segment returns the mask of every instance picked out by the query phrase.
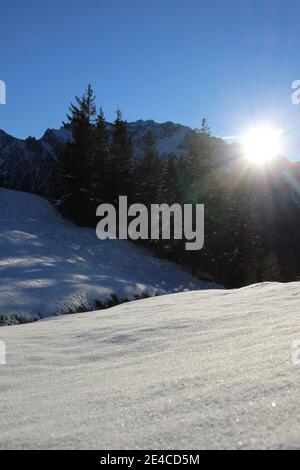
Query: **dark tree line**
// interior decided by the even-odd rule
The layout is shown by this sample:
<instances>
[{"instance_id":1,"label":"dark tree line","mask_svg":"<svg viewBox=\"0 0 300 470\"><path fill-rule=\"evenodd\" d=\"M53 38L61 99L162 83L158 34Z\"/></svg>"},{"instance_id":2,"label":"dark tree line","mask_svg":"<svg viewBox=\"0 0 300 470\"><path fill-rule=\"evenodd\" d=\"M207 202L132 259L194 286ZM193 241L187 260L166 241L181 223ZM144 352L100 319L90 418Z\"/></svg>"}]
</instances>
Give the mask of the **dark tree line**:
<instances>
[{"instance_id":1,"label":"dark tree line","mask_svg":"<svg viewBox=\"0 0 300 470\"><path fill-rule=\"evenodd\" d=\"M179 158L172 154L162 156L157 152L155 138L150 132L145 133L141 154L134 158L131 138L121 112L117 110L112 132L108 134L104 114L101 108L97 111L93 90L90 85L84 95L70 106L65 126L72 130L72 140L65 145L57 171L52 198L63 215L78 224L95 227L97 206L102 202L117 203L119 195L127 195L130 202L138 202L149 206L154 203L194 203L205 204L205 246L200 252L189 252L185 250L185 240L142 241L160 256L172 259L189 267L193 273L203 278L213 279L229 287L235 287L261 281L287 281L296 279L300 272L300 253L297 241L300 233L299 214L299 195L291 194L291 190L282 177L282 160L278 160L268 172L268 176L246 166L238 147L230 147L221 140L213 137L205 118L200 129L196 129L190 134L188 149L185 155ZM293 225L297 235L289 228Z\"/></svg>"},{"instance_id":2,"label":"dark tree line","mask_svg":"<svg viewBox=\"0 0 300 470\"><path fill-rule=\"evenodd\" d=\"M59 160L52 195L53 200L63 215L76 223L89 226L94 224L97 205L103 202L117 203L119 195L126 195L130 201L143 203L147 206L164 198L165 201L179 197L175 190L179 188L177 177L176 157L169 155L162 159L158 154L154 137L150 132L146 133L141 154L134 161L131 136L129 135L126 122L122 117L121 111L117 109L111 137L108 133L102 108L97 112L93 91L90 85L81 98L76 97L76 104L71 104L64 127L71 129L72 140L66 143Z\"/></svg>"}]
</instances>

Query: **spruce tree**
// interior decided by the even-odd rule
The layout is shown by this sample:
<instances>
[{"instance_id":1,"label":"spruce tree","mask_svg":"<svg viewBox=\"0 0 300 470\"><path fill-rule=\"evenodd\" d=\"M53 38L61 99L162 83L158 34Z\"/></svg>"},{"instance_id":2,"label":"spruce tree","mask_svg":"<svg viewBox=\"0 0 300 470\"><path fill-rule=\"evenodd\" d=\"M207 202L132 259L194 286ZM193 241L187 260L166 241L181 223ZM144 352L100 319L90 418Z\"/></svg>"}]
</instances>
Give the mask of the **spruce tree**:
<instances>
[{"instance_id":1,"label":"spruce tree","mask_svg":"<svg viewBox=\"0 0 300 470\"><path fill-rule=\"evenodd\" d=\"M85 225L90 225L92 215L91 200L91 195L94 146L94 123L96 111L95 98L91 85L89 85L84 95L80 98L76 97L76 103L70 105L69 109L68 120L64 125L70 129L72 133L72 140L66 143L60 159L55 191L56 203L63 215L77 223Z\"/></svg>"},{"instance_id":2,"label":"spruce tree","mask_svg":"<svg viewBox=\"0 0 300 470\"><path fill-rule=\"evenodd\" d=\"M91 195L92 203L95 208L102 202L107 201L107 194L108 190L107 185L107 171L109 147L108 146L108 135L106 127L105 116L101 107L96 119L94 134L94 144L92 166L92 186Z\"/></svg>"},{"instance_id":3,"label":"spruce tree","mask_svg":"<svg viewBox=\"0 0 300 470\"><path fill-rule=\"evenodd\" d=\"M162 189L161 194L162 201L168 204L179 203L183 203L183 198L180 179L179 174L178 162L176 156L172 154L168 154L163 162L162 181Z\"/></svg>"},{"instance_id":4,"label":"spruce tree","mask_svg":"<svg viewBox=\"0 0 300 470\"><path fill-rule=\"evenodd\" d=\"M161 174L161 161L155 146L155 138L152 132L148 131L144 137L142 153L136 164L135 173L136 176L135 181L136 188L135 192L138 201L142 202L148 206L158 202L158 191Z\"/></svg>"},{"instance_id":5,"label":"spruce tree","mask_svg":"<svg viewBox=\"0 0 300 470\"><path fill-rule=\"evenodd\" d=\"M117 203L119 195L131 197L133 192L132 167L132 143L131 138L128 133L127 122L122 119L122 114L120 110L117 110L115 120L113 126L112 142L111 142L108 161L107 182L108 193L107 197L109 202Z\"/></svg>"},{"instance_id":6,"label":"spruce tree","mask_svg":"<svg viewBox=\"0 0 300 470\"><path fill-rule=\"evenodd\" d=\"M1 168L0 169L0 188L4 187L5 181L4 173L3 172Z\"/></svg>"},{"instance_id":7,"label":"spruce tree","mask_svg":"<svg viewBox=\"0 0 300 470\"><path fill-rule=\"evenodd\" d=\"M267 256L263 259L262 280L263 281L267 281L280 282L282 281L282 277L281 268L278 258L275 253L271 253L271 254Z\"/></svg>"},{"instance_id":8,"label":"spruce tree","mask_svg":"<svg viewBox=\"0 0 300 470\"><path fill-rule=\"evenodd\" d=\"M188 152L182 161L183 165L182 166L183 170L182 177L184 179L185 199L191 202L196 203L199 197L199 188L206 183L212 168L211 132L206 120L204 118L200 128L195 128L191 133L189 137L188 148Z\"/></svg>"}]
</instances>

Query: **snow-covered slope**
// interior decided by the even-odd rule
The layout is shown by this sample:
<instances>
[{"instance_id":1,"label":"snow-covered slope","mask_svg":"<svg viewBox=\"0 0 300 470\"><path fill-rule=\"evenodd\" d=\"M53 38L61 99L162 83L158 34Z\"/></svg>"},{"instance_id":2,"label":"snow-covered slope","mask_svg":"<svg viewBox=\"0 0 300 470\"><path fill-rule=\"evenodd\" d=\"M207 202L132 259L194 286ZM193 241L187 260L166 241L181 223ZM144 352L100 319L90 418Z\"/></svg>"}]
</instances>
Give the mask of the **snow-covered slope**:
<instances>
[{"instance_id":1,"label":"snow-covered slope","mask_svg":"<svg viewBox=\"0 0 300 470\"><path fill-rule=\"evenodd\" d=\"M63 220L48 202L36 195L0 189L0 315L10 315L34 318L56 314L65 313L70 310L83 308L94 309L95 301L103 302L113 295L121 300L186 290L217 287L210 283L204 283L192 276L178 265L154 258L146 251L135 246L128 241L112 240L100 241L96 236L95 230L77 227Z\"/></svg>"},{"instance_id":2,"label":"snow-covered slope","mask_svg":"<svg viewBox=\"0 0 300 470\"><path fill-rule=\"evenodd\" d=\"M48 129L40 139L36 139L31 137L25 140L15 138L0 130L0 169L5 178L5 186L10 188L24 191L33 192L43 195L47 194L55 166L65 142L71 138L71 132L62 128L60 129ZM141 151L144 136L147 131L151 131L155 137L157 148L160 154L164 154L173 153L178 156L186 152L188 136L192 130L188 127L170 122L160 124L150 120L145 121L140 120L128 124L128 131L132 137L134 156L138 156ZM112 125L107 122L107 130L110 135L112 131Z\"/></svg>"},{"instance_id":3,"label":"snow-covered slope","mask_svg":"<svg viewBox=\"0 0 300 470\"><path fill-rule=\"evenodd\" d=\"M0 392L0 448L96 448L100 449L153 448L195 449L210 448L300 448L300 365L294 365L291 360L292 342L300 339L300 283L288 284L263 284L232 291L219 290L190 292L142 300L118 306L108 310L49 319L30 324L0 328L0 339L6 343L7 364L0 366L1 383Z\"/></svg>"}]
</instances>

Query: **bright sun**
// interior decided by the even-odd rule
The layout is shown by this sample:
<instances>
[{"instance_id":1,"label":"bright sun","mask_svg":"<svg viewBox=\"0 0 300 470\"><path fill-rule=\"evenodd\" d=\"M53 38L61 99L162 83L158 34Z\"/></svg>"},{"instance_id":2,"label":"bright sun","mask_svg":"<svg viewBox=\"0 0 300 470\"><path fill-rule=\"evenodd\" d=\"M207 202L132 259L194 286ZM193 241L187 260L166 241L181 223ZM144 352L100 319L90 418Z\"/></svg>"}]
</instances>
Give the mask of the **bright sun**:
<instances>
[{"instance_id":1,"label":"bright sun","mask_svg":"<svg viewBox=\"0 0 300 470\"><path fill-rule=\"evenodd\" d=\"M256 127L249 131L243 138L243 144L245 155L248 160L252 162L259 163L264 163L273 159L279 154L280 150L280 139L281 129L275 129L269 126Z\"/></svg>"}]
</instances>

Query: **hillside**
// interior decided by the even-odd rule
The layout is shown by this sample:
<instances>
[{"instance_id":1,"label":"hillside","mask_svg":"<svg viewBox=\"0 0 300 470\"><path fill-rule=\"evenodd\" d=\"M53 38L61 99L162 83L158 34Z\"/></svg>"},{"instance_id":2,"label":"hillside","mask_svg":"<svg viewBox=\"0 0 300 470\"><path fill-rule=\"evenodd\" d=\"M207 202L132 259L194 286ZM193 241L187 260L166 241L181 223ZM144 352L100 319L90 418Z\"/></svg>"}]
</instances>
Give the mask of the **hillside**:
<instances>
[{"instance_id":1,"label":"hillside","mask_svg":"<svg viewBox=\"0 0 300 470\"><path fill-rule=\"evenodd\" d=\"M7 364L0 367L1 382L0 397L0 436L1 448L146 449L185 449L228 448L239 449L300 448L299 418L300 367L291 362L292 342L300 339L300 320L299 311L300 287L299 283L285 284L267 283L231 291L218 290L190 292L142 300L118 306L108 310L44 320L26 325L0 328L0 339L6 342Z\"/></svg>"},{"instance_id":2,"label":"hillside","mask_svg":"<svg viewBox=\"0 0 300 470\"><path fill-rule=\"evenodd\" d=\"M73 310L92 309L113 297L120 301L145 296L150 296L187 290L217 287L213 284L201 282L178 265L152 257L150 253L126 241L114 240L100 241L96 236L95 230L80 228L63 220L46 200L32 194L0 189L0 319L17 316L29 319L65 313Z\"/></svg>"}]
</instances>

